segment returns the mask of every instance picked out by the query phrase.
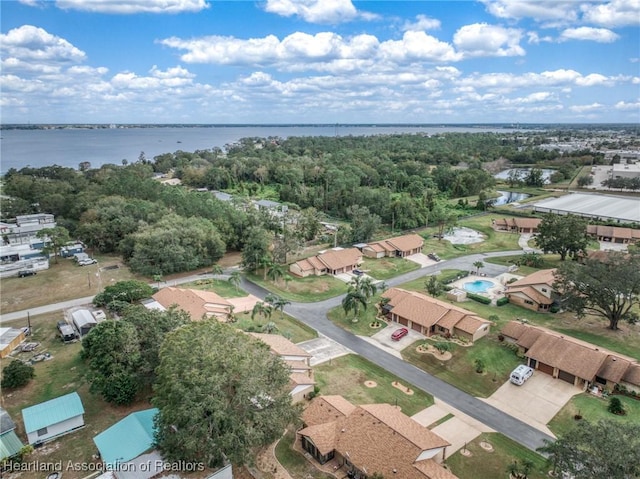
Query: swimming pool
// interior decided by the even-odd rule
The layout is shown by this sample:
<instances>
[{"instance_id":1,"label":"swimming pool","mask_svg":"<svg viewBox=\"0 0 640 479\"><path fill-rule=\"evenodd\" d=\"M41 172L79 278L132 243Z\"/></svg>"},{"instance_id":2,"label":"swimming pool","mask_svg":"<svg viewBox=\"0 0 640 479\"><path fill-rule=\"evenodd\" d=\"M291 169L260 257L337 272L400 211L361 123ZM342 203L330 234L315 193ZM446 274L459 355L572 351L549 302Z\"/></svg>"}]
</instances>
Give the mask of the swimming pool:
<instances>
[{"instance_id":1,"label":"swimming pool","mask_svg":"<svg viewBox=\"0 0 640 479\"><path fill-rule=\"evenodd\" d=\"M464 283L463 288L467 291L474 293L484 293L490 288L494 286L493 282L485 280L474 280L476 281Z\"/></svg>"}]
</instances>

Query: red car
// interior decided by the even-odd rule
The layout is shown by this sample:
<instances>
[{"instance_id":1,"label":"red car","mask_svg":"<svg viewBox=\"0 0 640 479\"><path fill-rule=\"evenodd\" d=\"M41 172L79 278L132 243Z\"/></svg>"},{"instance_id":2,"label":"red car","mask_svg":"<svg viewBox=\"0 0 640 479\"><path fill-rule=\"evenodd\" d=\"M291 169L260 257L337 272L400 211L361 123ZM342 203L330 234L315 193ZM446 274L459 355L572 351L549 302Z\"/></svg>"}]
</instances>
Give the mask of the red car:
<instances>
[{"instance_id":1,"label":"red car","mask_svg":"<svg viewBox=\"0 0 640 479\"><path fill-rule=\"evenodd\" d=\"M397 341L401 339L409 333L407 332L409 332L407 328L402 328L398 329L392 334L391 339Z\"/></svg>"}]
</instances>

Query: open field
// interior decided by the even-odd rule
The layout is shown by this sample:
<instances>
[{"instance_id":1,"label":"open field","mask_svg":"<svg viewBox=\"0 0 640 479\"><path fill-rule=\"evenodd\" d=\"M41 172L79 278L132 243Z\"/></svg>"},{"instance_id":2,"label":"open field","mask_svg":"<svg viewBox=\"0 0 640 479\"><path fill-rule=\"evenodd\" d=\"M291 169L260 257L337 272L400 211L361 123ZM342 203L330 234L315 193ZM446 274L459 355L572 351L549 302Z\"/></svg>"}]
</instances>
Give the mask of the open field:
<instances>
[{"instance_id":1,"label":"open field","mask_svg":"<svg viewBox=\"0 0 640 479\"><path fill-rule=\"evenodd\" d=\"M411 271L417 270L420 266L412 261L401 258L388 258L388 257L377 259L363 257L363 262L360 269L365 272L370 276L377 280L385 280L405 273Z\"/></svg>"},{"instance_id":2,"label":"open field","mask_svg":"<svg viewBox=\"0 0 640 479\"><path fill-rule=\"evenodd\" d=\"M322 276L313 276L301 278L290 276L292 279L288 282L283 281L275 282L269 280L265 280L262 275L256 275L250 273L246 275L248 279L275 294L290 301L303 302L314 302L323 300L346 293L347 289L347 285L343 282L331 276L326 275Z\"/></svg>"},{"instance_id":3,"label":"open field","mask_svg":"<svg viewBox=\"0 0 640 479\"><path fill-rule=\"evenodd\" d=\"M315 376L321 395L341 395L356 405L378 403L387 403L399 406L404 414L410 416L433 404L433 398L428 394L416 389L411 384L404 384L413 390L413 394L408 394L392 384L397 378L385 370L356 355L347 355L315 367ZM364 385L364 381L374 381L378 386L370 388Z\"/></svg>"},{"instance_id":4,"label":"open field","mask_svg":"<svg viewBox=\"0 0 640 479\"><path fill-rule=\"evenodd\" d=\"M116 256L96 255L97 264L86 266L78 266L73 260L61 258L57 265L53 259L48 270L40 271L34 276L22 278L15 277L2 279L1 284L2 293L0 303L0 313L7 313L58 302L94 295L101 291L104 287L119 281L131 279L145 279L132 274L127 267L123 265L120 258Z\"/></svg>"},{"instance_id":5,"label":"open field","mask_svg":"<svg viewBox=\"0 0 640 479\"><path fill-rule=\"evenodd\" d=\"M471 453L469 457L464 456L460 450L447 459L447 466L461 479L486 479L509 478L507 468L515 459L520 463L525 460L533 462L532 471L528 475L529 479L544 479L551 467L547 467L546 460L538 454L516 443L505 436L495 433L483 433L466 446ZM487 441L493 448L492 452L487 451L481 447L480 442Z\"/></svg>"},{"instance_id":6,"label":"open field","mask_svg":"<svg viewBox=\"0 0 640 479\"><path fill-rule=\"evenodd\" d=\"M557 435L563 435L568 433L576 426L577 422L573 417L577 414L582 415L584 419L592 423L596 422L602 419L610 420L618 424L627 423L637 423L640 419L640 399L635 399L620 395L614 395L622 402L623 406L627 413L623 416L615 415L607 411L609 400L586 393L582 393L572 398L548 424L549 428Z\"/></svg>"},{"instance_id":7,"label":"open field","mask_svg":"<svg viewBox=\"0 0 640 479\"><path fill-rule=\"evenodd\" d=\"M379 321L377 329L370 326L376 318L377 310L376 304L380 301L380 295L377 294L368 300L367 309L361 309L357 317L351 311L347 317L342 306L331 309L328 313L328 318L337 325L358 335L367 336L372 336L388 325L385 321ZM356 323L353 319L357 319Z\"/></svg>"}]
</instances>

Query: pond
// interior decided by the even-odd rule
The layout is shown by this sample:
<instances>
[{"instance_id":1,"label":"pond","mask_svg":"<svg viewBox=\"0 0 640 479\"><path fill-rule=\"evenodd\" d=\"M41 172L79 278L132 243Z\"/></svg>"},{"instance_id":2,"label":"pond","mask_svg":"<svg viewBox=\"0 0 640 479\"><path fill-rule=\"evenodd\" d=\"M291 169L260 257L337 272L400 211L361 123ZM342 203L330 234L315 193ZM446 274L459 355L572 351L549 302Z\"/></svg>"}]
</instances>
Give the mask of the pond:
<instances>
[{"instance_id":1,"label":"pond","mask_svg":"<svg viewBox=\"0 0 640 479\"><path fill-rule=\"evenodd\" d=\"M531 168L513 168L506 170L502 171L494 175L494 178L502 180L507 180L509 176L510 172L514 171L518 173L521 179L524 179L530 172ZM546 183L550 183L550 176L556 171L552 169L541 169L542 173L542 176Z\"/></svg>"},{"instance_id":2,"label":"pond","mask_svg":"<svg viewBox=\"0 0 640 479\"><path fill-rule=\"evenodd\" d=\"M501 195L494 199L493 205L498 206L521 201L525 199L530 197L531 195L524 193L504 191L496 191Z\"/></svg>"}]
</instances>

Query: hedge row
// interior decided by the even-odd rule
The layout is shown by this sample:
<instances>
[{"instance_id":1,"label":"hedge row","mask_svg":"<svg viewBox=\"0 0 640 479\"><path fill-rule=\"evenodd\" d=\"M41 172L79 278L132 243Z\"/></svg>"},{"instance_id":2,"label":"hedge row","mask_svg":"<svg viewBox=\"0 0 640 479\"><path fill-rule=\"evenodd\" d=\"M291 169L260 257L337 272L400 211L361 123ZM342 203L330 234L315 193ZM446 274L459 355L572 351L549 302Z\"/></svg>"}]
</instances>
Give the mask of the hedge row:
<instances>
[{"instance_id":1,"label":"hedge row","mask_svg":"<svg viewBox=\"0 0 640 479\"><path fill-rule=\"evenodd\" d=\"M509 298L507 297L502 297L497 300L496 303L497 306L501 306L505 305L509 303Z\"/></svg>"},{"instance_id":2,"label":"hedge row","mask_svg":"<svg viewBox=\"0 0 640 479\"><path fill-rule=\"evenodd\" d=\"M468 298L483 304L491 304L491 299L484 296L478 295L471 293L467 293Z\"/></svg>"}]
</instances>

